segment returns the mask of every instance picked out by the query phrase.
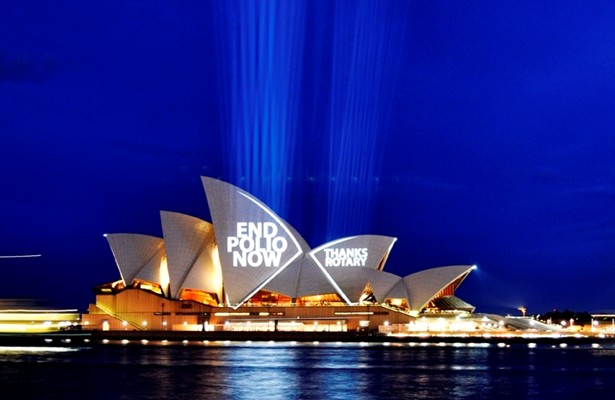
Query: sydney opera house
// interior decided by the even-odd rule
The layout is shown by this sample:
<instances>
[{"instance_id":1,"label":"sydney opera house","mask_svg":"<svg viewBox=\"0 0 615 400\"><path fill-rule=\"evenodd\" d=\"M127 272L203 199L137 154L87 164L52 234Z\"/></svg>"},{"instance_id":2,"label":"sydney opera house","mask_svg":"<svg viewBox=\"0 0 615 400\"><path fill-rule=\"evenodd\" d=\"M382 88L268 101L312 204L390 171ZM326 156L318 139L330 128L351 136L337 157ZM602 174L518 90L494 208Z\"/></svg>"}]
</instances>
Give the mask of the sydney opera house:
<instances>
[{"instance_id":1,"label":"sydney opera house","mask_svg":"<svg viewBox=\"0 0 615 400\"><path fill-rule=\"evenodd\" d=\"M161 211L162 238L139 234L121 233L106 235L120 274L120 280L95 287L96 300L82 317L83 330L133 330L214 331L218 330L333 331L372 330L381 326L418 324L425 315L456 316L473 313L474 307L455 296L455 291L475 267L470 265L447 266L423 270L404 277L384 271L385 263L397 238L374 235L364 235L341 238L312 249L294 228L254 196L228 183L208 177L201 177L213 222L174 212Z\"/></svg>"}]
</instances>

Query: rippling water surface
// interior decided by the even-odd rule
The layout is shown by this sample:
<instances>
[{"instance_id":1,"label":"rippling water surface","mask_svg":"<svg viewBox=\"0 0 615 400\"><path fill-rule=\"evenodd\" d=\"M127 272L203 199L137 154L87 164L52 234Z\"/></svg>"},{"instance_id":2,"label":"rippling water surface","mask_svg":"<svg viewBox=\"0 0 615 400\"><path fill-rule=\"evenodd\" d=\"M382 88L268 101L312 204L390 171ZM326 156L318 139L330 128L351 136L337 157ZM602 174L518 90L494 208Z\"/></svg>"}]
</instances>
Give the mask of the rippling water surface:
<instances>
[{"instance_id":1,"label":"rippling water surface","mask_svg":"<svg viewBox=\"0 0 615 400\"><path fill-rule=\"evenodd\" d=\"M507 347L454 345L402 346L328 344L250 343L240 345L228 344L193 346L105 346L90 348L0 348L0 394L2 399L172 399L195 398L238 399L365 399L408 398L417 399L536 398L594 398L615 393L615 346L572 346L565 348L546 346L532 348L520 345Z\"/></svg>"}]
</instances>

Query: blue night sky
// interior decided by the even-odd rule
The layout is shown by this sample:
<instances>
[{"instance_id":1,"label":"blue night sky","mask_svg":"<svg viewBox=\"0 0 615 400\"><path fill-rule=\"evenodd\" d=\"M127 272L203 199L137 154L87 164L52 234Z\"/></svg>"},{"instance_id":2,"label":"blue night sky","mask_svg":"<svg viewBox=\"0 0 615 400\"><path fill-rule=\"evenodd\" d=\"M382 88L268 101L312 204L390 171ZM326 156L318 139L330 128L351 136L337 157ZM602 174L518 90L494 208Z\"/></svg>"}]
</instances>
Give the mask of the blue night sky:
<instances>
[{"instance_id":1,"label":"blue night sky","mask_svg":"<svg viewBox=\"0 0 615 400\"><path fill-rule=\"evenodd\" d=\"M615 310L615 111L615 2L386 1L49 1L7 0L0 6L0 255L43 254L37 259L0 259L0 298L44 298L59 306L83 309L95 299L91 287L120 278L103 233L127 232L161 236L159 210L176 211L211 220L199 176L219 177L253 193L296 227L312 247L342 236L371 233L398 237L385 270L404 276L428 267L476 263L480 268L469 276L457 293L481 312L515 313L522 304L533 314L563 308L594 312Z\"/></svg>"}]
</instances>

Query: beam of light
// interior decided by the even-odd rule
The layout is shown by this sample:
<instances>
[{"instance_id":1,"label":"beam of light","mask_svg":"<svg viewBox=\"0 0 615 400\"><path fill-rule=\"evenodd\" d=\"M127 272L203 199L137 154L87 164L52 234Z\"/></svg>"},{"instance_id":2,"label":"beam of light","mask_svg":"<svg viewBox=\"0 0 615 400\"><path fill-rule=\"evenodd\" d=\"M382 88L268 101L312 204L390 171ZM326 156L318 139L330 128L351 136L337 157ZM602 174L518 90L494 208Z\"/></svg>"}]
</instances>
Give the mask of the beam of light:
<instances>
[{"instance_id":1,"label":"beam of light","mask_svg":"<svg viewBox=\"0 0 615 400\"><path fill-rule=\"evenodd\" d=\"M262 200L283 217L287 217L289 205L289 181L296 163L296 133L298 122L299 96L303 59L303 47L305 16L305 3L285 0L259 1L247 0L215 1L217 45L220 91L222 98L222 128L229 180Z\"/></svg>"},{"instance_id":2,"label":"beam of light","mask_svg":"<svg viewBox=\"0 0 615 400\"><path fill-rule=\"evenodd\" d=\"M32 254L28 255L12 255L4 256L0 255L0 259L20 258L27 258L40 257L43 255L39 254Z\"/></svg>"},{"instance_id":3,"label":"beam of light","mask_svg":"<svg viewBox=\"0 0 615 400\"><path fill-rule=\"evenodd\" d=\"M333 55L331 76L328 173L328 200L327 239L352 234L360 234L369 229L372 212L373 192L378 180L386 134L386 125L392 100L406 23L406 5L378 0L368 0L353 2L335 2L333 32Z\"/></svg>"}]
</instances>

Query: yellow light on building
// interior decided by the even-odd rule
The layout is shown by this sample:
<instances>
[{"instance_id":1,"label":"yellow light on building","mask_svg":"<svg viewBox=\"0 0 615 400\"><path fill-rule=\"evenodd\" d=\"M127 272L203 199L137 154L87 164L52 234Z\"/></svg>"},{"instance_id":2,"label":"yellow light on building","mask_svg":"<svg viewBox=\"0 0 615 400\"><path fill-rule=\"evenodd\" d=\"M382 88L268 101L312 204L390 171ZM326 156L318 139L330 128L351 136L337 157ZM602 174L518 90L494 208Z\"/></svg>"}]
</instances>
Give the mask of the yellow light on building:
<instances>
[{"instance_id":1,"label":"yellow light on building","mask_svg":"<svg viewBox=\"0 0 615 400\"><path fill-rule=\"evenodd\" d=\"M169 287L170 281L170 276L169 274L167 261L166 257L162 257L161 260L160 264L159 273L160 283L163 290L168 297L169 294L165 292L167 292Z\"/></svg>"}]
</instances>

